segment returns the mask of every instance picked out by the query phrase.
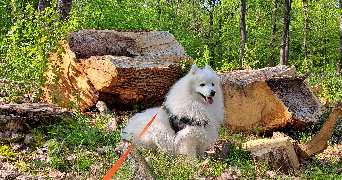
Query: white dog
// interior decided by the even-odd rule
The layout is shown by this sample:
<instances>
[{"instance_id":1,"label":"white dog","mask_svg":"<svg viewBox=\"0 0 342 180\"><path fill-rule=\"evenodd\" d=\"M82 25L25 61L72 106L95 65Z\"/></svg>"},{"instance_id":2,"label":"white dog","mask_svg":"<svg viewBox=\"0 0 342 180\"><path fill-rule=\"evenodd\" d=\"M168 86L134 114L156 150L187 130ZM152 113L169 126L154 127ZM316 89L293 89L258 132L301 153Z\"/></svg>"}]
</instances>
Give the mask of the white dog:
<instances>
[{"instance_id":1,"label":"white dog","mask_svg":"<svg viewBox=\"0 0 342 180\"><path fill-rule=\"evenodd\" d=\"M199 155L203 156L205 149L209 147L218 137L218 131L224 119L224 109L221 89L219 83L219 78L208 65L204 69L200 69L194 64L189 73L174 84L166 97L163 108L156 117L154 121L145 133L141 137L137 143L137 145L154 150L160 149L165 151L174 155L181 154L191 157L195 157ZM135 115L129 123L123 130L123 140L135 141L146 125L158 111L159 108L152 108Z\"/></svg>"}]
</instances>

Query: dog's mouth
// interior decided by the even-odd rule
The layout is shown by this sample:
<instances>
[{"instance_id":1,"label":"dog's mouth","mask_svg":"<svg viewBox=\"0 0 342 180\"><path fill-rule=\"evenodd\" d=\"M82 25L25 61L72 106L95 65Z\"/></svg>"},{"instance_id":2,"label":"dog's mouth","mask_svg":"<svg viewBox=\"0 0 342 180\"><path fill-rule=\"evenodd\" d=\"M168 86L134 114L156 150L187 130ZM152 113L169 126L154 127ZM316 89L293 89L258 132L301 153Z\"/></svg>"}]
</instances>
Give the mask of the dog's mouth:
<instances>
[{"instance_id":1,"label":"dog's mouth","mask_svg":"<svg viewBox=\"0 0 342 180\"><path fill-rule=\"evenodd\" d=\"M208 104L212 104L213 102L213 98L211 97L204 96L203 94L199 93L204 99Z\"/></svg>"}]
</instances>

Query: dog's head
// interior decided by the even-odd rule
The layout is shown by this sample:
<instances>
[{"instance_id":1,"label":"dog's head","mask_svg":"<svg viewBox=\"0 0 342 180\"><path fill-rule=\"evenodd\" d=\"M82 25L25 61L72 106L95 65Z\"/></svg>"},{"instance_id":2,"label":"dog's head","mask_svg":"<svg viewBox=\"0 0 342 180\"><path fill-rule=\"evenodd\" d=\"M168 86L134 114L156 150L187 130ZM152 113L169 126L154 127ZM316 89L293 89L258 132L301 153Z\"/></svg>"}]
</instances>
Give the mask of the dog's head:
<instances>
[{"instance_id":1,"label":"dog's head","mask_svg":"<svg viewBox=\"0 0 342 180\"><path fill-rule=\"evenodd\" d=\"M220 90L219 87L219 79L215 73L208 64L204 69L200 69L195 65L193 65L189 73L193 82L193 87L200 98L198 98L209 104L211 104L214 102L216 93Z\"/></svg>"}]
</instances>

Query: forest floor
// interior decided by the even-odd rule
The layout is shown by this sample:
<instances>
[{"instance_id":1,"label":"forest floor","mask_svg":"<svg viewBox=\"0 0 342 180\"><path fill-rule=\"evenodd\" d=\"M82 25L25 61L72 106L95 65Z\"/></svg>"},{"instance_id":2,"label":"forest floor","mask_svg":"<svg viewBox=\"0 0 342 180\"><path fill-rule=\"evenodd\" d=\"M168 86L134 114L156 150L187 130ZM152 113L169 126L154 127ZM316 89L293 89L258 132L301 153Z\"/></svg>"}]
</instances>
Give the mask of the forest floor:
<instances>
[{"instance_id":1,"label":"forest floor","mask_svg":"<svg viewBox=\"0 0 342 180\"><path fill-rule=\"evenodd\" d=\"M17 133L8 134L0 132L0 180L7 179L101 179L115 163L119 158L115 151L115 146L118 142L120 135L120 131L134 114L141 111L137 109L132 111L113 111L108 115L101 115L97 112L81 113L76 113L73 119L66 118L55 124L34 128L23 134ZM190 160L184 157L171 157L162 152L153 152L142 149L141 154L146 160L157 179L342 179L342 118L337 121L333 135L328 142L328 148L323 152L314 156L307 160L300 159L300 169L283 172L270 167L264 162L258 162L252 159L247 151L241 148L241 144L249 140L263 138L263 136L239 134L230 131L224 128L220 129L220 139L206 152L206 156L202 159ZM286 134L302 143L312 138L319 130L316 124L302 132L296 131L285 131ZM127 158L114 176L114 179L132 179L134 175L134 162ZM231 142L230 157L224 162L219 161L219 154L224 142ZM0 105L6 103L0 101Z\"/></svg>"}]
</instances>

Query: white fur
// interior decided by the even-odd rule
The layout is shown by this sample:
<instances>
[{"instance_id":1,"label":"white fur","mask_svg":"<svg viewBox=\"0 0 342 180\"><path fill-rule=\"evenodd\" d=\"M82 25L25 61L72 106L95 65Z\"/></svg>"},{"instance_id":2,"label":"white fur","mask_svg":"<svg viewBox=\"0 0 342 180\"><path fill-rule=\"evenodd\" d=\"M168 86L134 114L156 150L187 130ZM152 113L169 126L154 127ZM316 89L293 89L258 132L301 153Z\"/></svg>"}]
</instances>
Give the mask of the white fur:
<instances>
[{"instance_id":1,"label":"white fur","mask_svg":"<svg viewBox=\"0 0 342 180\"><path fill-rule=\"evenodd\" d=\"M206 148L207 148L215 141L218 136L218 129L222 123L224 118L224 111L222 93L219 84L219 78L209 66L203 69L199 69L196 65L193 65L189 73L174 84L166 97L165 106L174 114L178 116L197 120L203 122L209 122L205 127L196 125L192 126L188 125L176 134L170 125L167 113L163 109L159 112L154 121L137 143L137 145L154 150L160 149L175 155L180 154L186 155L190 157L194 157L197 155L203 155ZM129 123L123 130L123 139L131 141L135 141L146 125L158 111L159 108L152 108L140 113L136 114ZM216 91L212 104L208 104L205 100L199 93L203 94L205 96L210 96L210 91Z\"/></svg>"}]
</instances>

